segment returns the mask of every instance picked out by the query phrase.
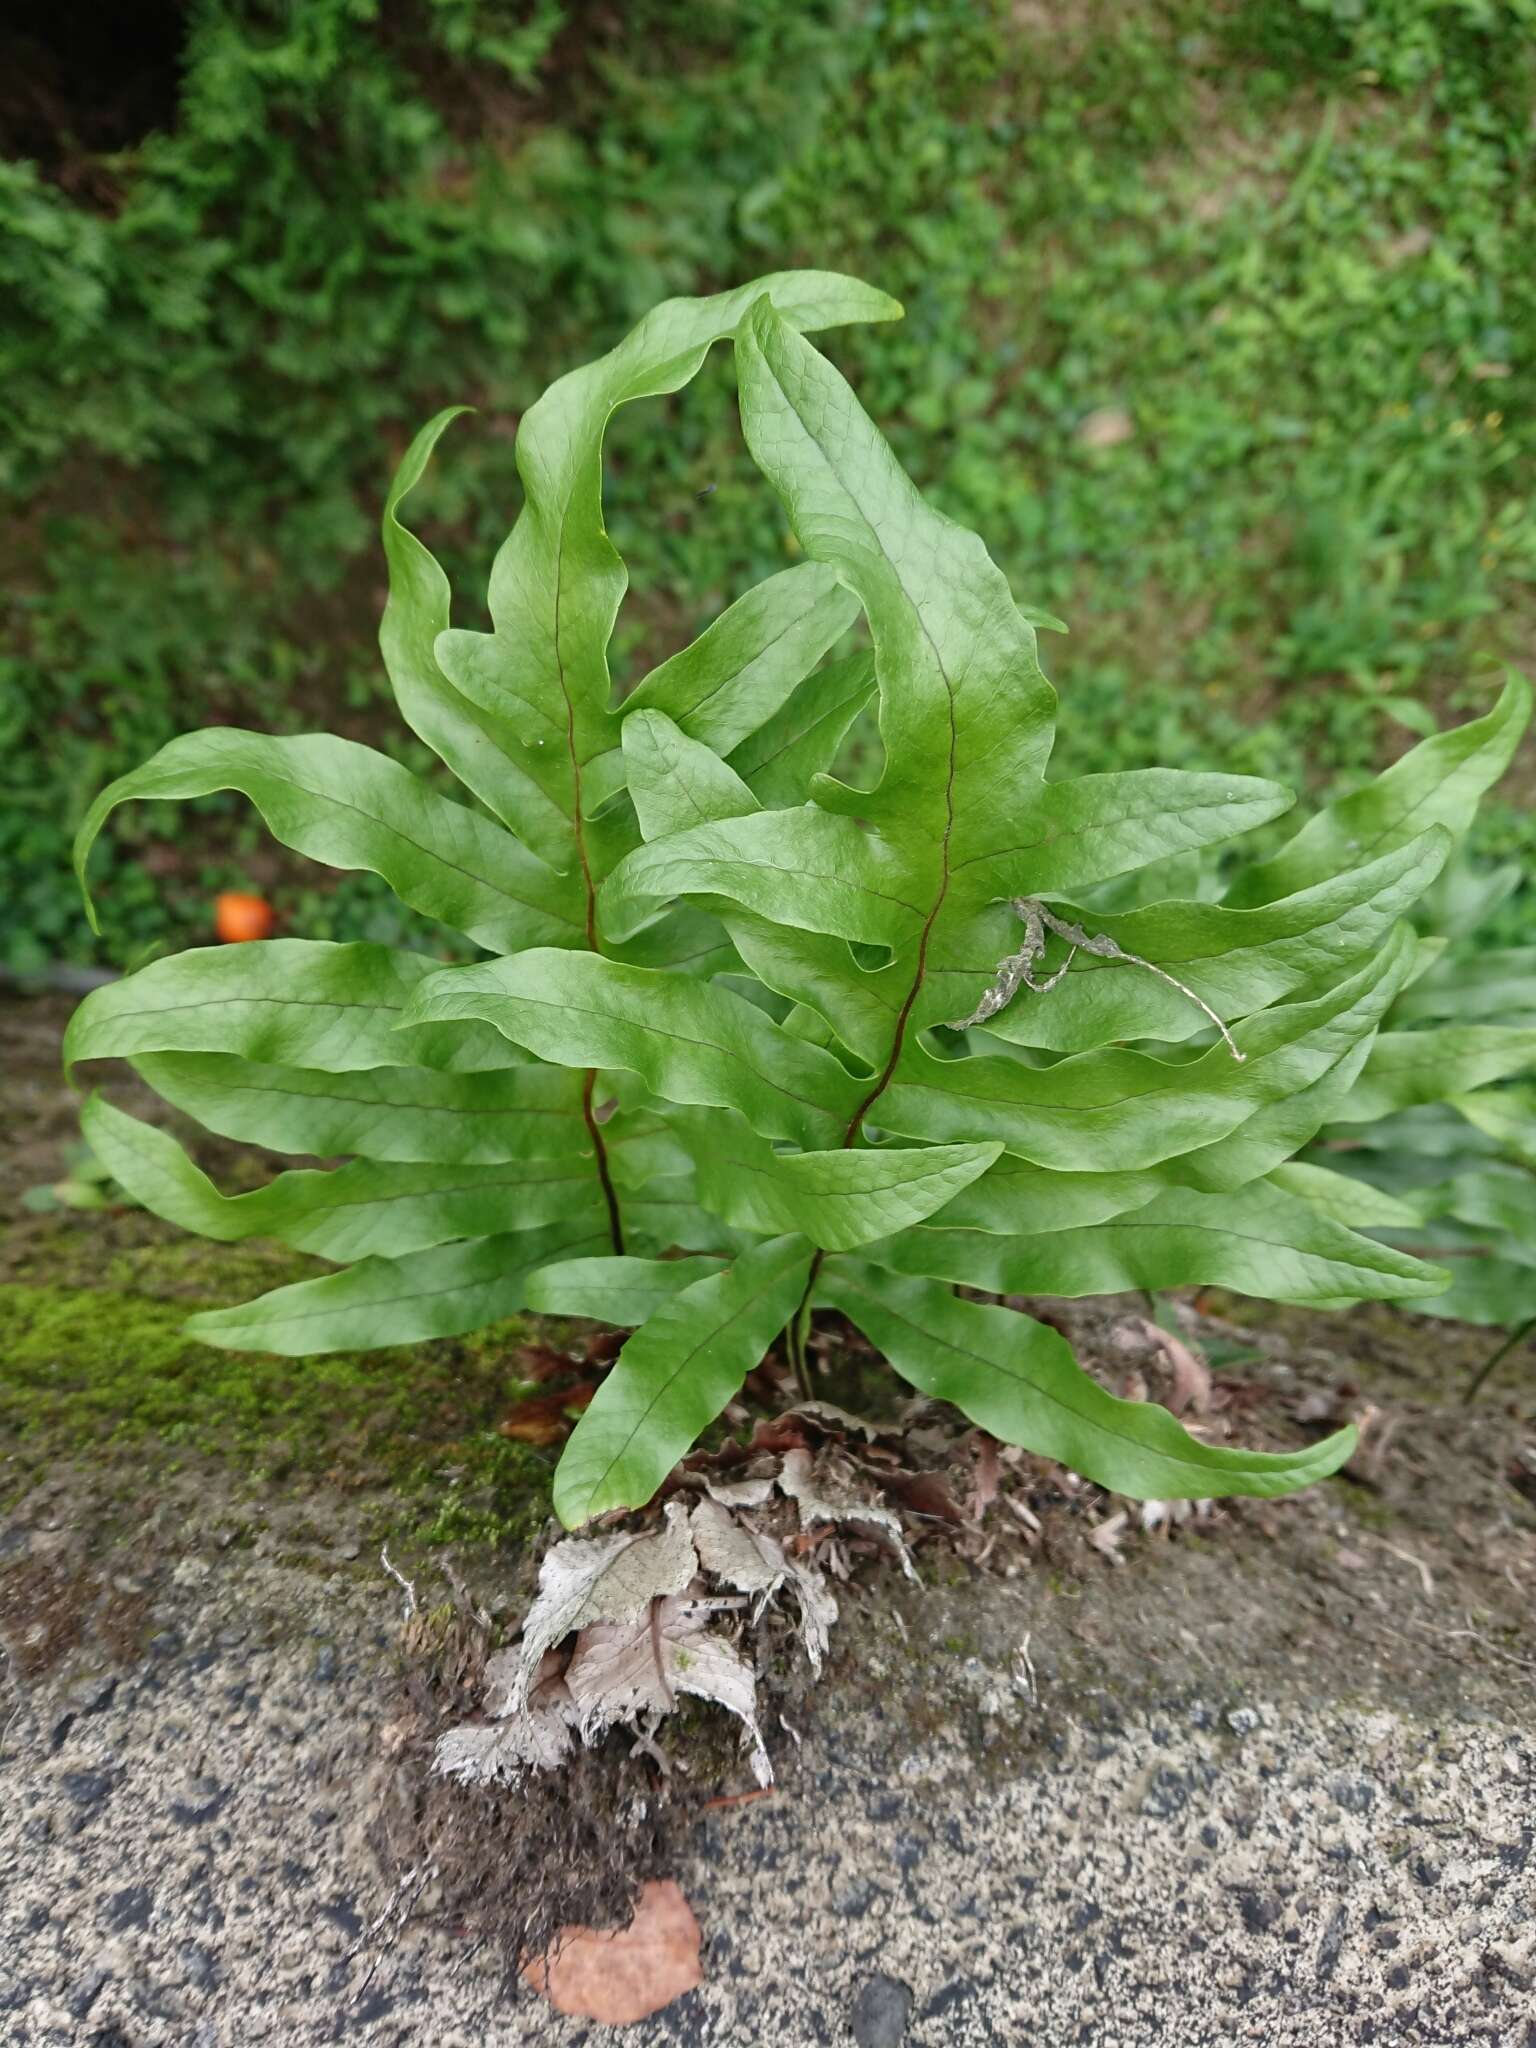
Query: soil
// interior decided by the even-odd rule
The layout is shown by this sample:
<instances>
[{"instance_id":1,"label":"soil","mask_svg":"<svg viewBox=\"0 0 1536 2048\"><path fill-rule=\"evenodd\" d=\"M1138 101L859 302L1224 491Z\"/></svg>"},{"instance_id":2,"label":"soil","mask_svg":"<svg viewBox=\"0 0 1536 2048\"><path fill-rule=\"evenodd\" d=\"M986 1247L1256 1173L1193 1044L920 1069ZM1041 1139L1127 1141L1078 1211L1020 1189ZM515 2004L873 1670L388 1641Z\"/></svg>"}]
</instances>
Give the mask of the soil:
<instances>
[{"instance_id":1,"label":"soil","mask_svg":"<svg viewBox=\"0 0 1536 2048\"><path fill-rule=\"evenodd\" d=\"M916 1588L872 1560L845 1587L828 1678L779 1693L770 1721L778 1784L770 1796L708 1806L752 1787L731 1733L703 1715L668 1738L671 1779L615 1739L561 1792L457 1807L422 1777L431 1728L468 1695L484 1640L519 1610L546 1509L547 1460L494 1437L526 1343L569 1344L569 1331L508 1326L479 1342L341 1362L230 1361L175 1334L187 1303L251 1293L292 1266L267 1248L195 1247L137 1213L27 1216L19 1194L60 1175L74 1112L56 1069L59 1005L37 1001L6 1014L0 1280L9 1311L0 1359L0 2038L8 2044L414 2044L782 2043L949 2044L1506 2043L1536 2048L1536 1628L1536 1365L1518 1353L1470 1409L1457 1396L1490 1336L1377 1309L1326 1318L1212 1300L1190 1312L1214 1359L1221 1412L1253 1441L1295 1443L1340 1415L1375 1412L1349 1471L1292 1502L1234 1505L1172 1528L1104 1527L1120 1504L1029 1471L1038 1538L994 1506L986 1556L962 1556L940 1528L920 1540ZM642 1875L676 1876L705 1927L705 1984L624 2034L554 2015L516 1983L501 1876L539 1842L552 1917L613 1918ZM1114 1304L1061 1305L1085 1356L1111 1366ZM420 1596L410 1628L382 1546ZM488 1441L519 1453L514 1467L476 1465Z\"/></svg>"}]
</instances>

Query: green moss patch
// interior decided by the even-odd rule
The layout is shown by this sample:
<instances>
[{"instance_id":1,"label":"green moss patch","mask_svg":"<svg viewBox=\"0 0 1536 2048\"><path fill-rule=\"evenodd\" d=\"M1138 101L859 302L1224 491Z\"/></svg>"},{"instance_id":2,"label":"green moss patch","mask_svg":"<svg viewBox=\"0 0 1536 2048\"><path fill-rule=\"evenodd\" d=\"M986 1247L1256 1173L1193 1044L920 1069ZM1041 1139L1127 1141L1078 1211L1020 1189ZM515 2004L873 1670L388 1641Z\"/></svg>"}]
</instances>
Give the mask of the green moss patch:
<instances>
[{"instance_id":1,"label":"green moss patch","mask_svg":"<svg viewBox=\"0 0 1536 2048\"><path fill-rule=\"evenodd\" d=\"M343 1493L393 1492L416 1532L428 1541L495 1541L527 1535L546 1515L551 1458L498 1436L495 1424L524 1388L514 1358L525 1332L519 1322L504 1323L468 1342L293 1360L220 1351L184 1337L189 1301L120 1287L0 1284L0 1326L4 1331L7 1447L0 1496L13 1498L58 1462L132 1451L132 1460L110 1455L99 1464L105 1487L115 1473L141 1487L148 1476L209 1458L257 1490L298 1489L318 1477ZM186 1279L179 1267L133 1257L138 1281Z\"/></svg>"}]
</instances>

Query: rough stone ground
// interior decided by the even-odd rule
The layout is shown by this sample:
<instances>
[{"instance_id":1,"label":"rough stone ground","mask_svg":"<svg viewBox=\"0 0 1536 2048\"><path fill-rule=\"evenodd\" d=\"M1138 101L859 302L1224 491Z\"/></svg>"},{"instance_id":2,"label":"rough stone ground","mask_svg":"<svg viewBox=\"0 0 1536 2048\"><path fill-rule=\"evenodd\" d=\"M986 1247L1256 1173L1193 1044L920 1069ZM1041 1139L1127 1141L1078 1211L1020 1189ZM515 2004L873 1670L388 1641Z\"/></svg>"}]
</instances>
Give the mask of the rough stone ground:
<instances>
[{"instance_id":1,"label":"rough stone ground","mask_svg":"<svg viewBox=\"0 0 1536 2048\"><path fill-rule=\"evenodd\" d=\"M1314 1588L1290 1588L1284 1563L1245 1557L1243 1537L1138 1557L1119 1574L1055 1592L1038 1580L928 1589L893 1607L887 1585L869 1590L848 1651L769 1798L704 1814L684 1843L677 1873L705 1928L707 1983L660 2017L620 2033L559 2018L510 1983L495 1951L428 1924L368 1939L389 1897L362 1838L395 1683L396 1589L342 1559L328 1578L240 1554L189 1554L153 1596L147 1654L28 1691L6 1741L0 1881L0 2038L21 2048L433 2043L435 2048L602 2041L815 2044L1124 2044L1536 2043L1536 1746L1527 1709L1529 1673L1464 1670L1445 1615L1410 1585L1354 1639ZM1373 1639L1401 1632L1425 1675L1413 1683ZM1259 1594L1276 1604L1244 1638L1240 1612ZM1032 1700L1014 1653L1028 1635L1037 1679ZM21 1539L47 1558L50 1530ZM296 1600L314 1632L293 1635Z\"/></svg>"},{"instance_id":2,"label":"rough stone ground","mask_svg":"<svg viewBox=\"0 0 1536 2048\"><path fill-rule=\"evenodd\" d=\"M1003 1544L981 1572L927 1543L918 1590L875 1574L846 1593L833 1673L776 1731L777 1792L678 1822L674 1870L704 1926L706 1983L657 2018L619 2032L556 2016L515 1983L495 1946L431 1915L426 1892L401 1924L369 1839L384 1782L400 1768L401 1594L376 1563L381 1501L309 1474L285 1489L151 1443L106 1444L44 1472L3 1456L0 1567L0 2034L4 2048L302 2048L332 2042L466 2048L671 2043L1031 2048L1478 2042L1536 2048L1536 1629L1536 1377L1517 1359L1473 1412L1444 1399L1465 1352L1455 1331L1379 1315L1274 1319L1260 1340L1254 1429L1294 1437L1302 1406L1346 1382L1384 1414L1353 1474L1283 1506L1237 1508L1192 1532L1128 1538L1116 1565L1065 1515L1030 1553ZM467 1543L407 1560L437 1594L445 1557L483 1588L516 1566ZM699 1795L749 1784L696 1757ZM624 1767L637 1791L653 1795L652 1765ZM39 1109L65 1129L56 1095L39 1083Z\"/></svg>"}]
</instances>

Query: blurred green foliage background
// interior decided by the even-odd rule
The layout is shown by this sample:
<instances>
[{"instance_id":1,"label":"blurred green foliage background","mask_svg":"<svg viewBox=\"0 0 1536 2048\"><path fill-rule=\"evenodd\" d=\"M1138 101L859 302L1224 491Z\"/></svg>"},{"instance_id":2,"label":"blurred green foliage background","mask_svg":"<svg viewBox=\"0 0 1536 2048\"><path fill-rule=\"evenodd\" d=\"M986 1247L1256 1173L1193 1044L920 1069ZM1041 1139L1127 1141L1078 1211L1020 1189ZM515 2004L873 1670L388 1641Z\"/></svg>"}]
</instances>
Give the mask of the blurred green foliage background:
<instances>
[{"instance_id":1,"label":"blurred green foliage background","mask_svg":"<svg viewBox=\"0 0 1536 2048\"><path fill-rule=\"evenodd\" d=\"M1488 700L1487 657L1530 659L1536 628L1535 0L212 0L59 0L0 36L0 366L6 396L0 527L15 597L0 637L0 966L25 975L54 960L127 962L207 936L213 889L254 883L301 935L395 937L398 916L362 877L329 879L266 844L236 799L125 812L103 861L105 938L92 942L67 871L68 838L92 792L176 732L215 721L349 732L425 765L390 713L374 639L383 591L375 522L386 476L414 426L446 402L475 402L410 509L455 576L462 624L478 623L486 564L518 504L511 446L518 413L553 375L609 346L652 301L799 262L856 271L906 301L904 325L827 338L920 482L986 537L1024 599L1069 621L1046 655L1064 699L1060 756L1071 767L1226 764L1314 784L1364 772L1426 726ZM723 357L679 400L628 410L611 439L610 523L634 584L614 656L620 677L680 644L747 583L785 560L784 524L742 452ZM1484 853L1530 855L1529 764L1478 828ZM1529 891L1510 898L1496 942L1530 929Z\"/></svg>"}]
</instances>

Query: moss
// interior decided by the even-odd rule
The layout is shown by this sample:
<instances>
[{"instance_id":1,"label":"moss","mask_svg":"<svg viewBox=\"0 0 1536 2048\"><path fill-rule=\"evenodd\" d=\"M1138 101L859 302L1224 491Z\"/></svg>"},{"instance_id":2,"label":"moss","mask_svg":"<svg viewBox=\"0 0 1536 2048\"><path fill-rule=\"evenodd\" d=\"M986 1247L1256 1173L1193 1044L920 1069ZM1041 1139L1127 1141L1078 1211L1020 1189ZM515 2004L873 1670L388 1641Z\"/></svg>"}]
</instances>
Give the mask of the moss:
<instances>
[{"instance_id":1,"label":"moss","mask_svg":"<svg viewBox=\"0 0 1536 2048\"><path fill-rule=\"evenodd\" d=\"M1399 1520L1391 1504L1381 1493L1361 1483L1341 1475L1334 1475L1329 1487L1346 1501L1352 1521L1377 1533L1390 1528Z\"/></svg>"},{"instance_id":2,"label":"moss","mask_svg":"<svg viewBox=\"0 0 1536 2048\"><path fill-rule=\"evenodd\" d=\"M550 1511L550 1464L536 1451L487 1431L482 1441L459 1447L465 1455L462 1474L454 1478L428 1523L416 1533L428 1544L473 1543L494 1545L527 1544L537 1536Z\"/></svg>"},{"instance_id":3,"label":"moss","mask_svg":"<svg viewBox=\"0 0 1536 2048\"><path fill-rule=\"evenodd\" d=\"M0 1283L0 1326L6 1331L7 1493L19 1492L48 1465L92 1451L133 1451L123 1474L142 1484L146 1450L161 1473L191 1461L213 1458L261 1489L323 1477L330 1488L351 1494L384 1487L420 1507L429 1541L498 1541L524 1538L548 1513L550 1460L496 1434L495 1423L522 1386L509 1362L526 1331L519 1322L504 1323L464 1344L448 1341L404 1349L293 1360L213 1349L183 1335L192 1272L176 1246L154 1246L124 1256L139 1289ZM241 1291L222 1247L220 1297ZM117 1461L107 1458L100 1467L104 1484Z\"/></svg>"}]
</instances>

